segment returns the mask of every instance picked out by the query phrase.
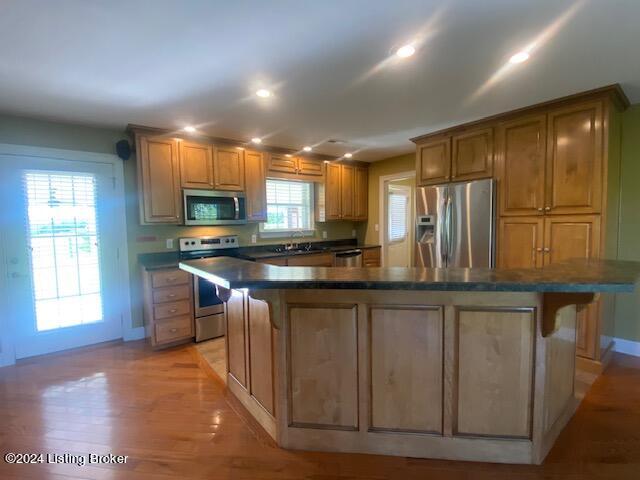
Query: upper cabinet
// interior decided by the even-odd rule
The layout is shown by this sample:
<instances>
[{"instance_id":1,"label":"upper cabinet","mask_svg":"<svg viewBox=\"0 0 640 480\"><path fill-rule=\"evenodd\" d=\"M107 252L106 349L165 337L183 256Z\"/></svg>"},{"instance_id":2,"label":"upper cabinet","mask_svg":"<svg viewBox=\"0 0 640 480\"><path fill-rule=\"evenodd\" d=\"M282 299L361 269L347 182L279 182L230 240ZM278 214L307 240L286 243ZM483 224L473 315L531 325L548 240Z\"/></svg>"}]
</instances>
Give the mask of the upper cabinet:
<instances>
[{"instance_id":1,"label":"upper cabinet","mask_svg":"<svg viewBox=\"0 0 640 480\"><path fill-rule=\"evenodd\" d=\"M182 214L178 141L164 137L137 136L137 155L139 203L141 224L168 223L178 224L182 222Z\"/></svg>"},{"instance_id":2,"label":"upper cabinet","mask_svg":"<svg viewBox=\"0 0 640 480\"><path fill-rule=\"evenodd\" d=\"M245 174L244 151L236 147L215 147L214 166L214 189L219 190L242 191L245 189Z\"/></svg>"},{"instance_id":3,"label":"upper cabinet","mask_svg":"<svg viewBox=\"0 0 640 480\"><path fill-rule=\"evenodd\" d=\"M312 181L322 181L323 175L323 161L302 156L298 157L286 154L281 154L269 153L267 163L267 176L273 178L281 178Z\"/></svg>"},{"instance_id":4,"label":"upper cabinet","mask_svg":"<svg viewBox=\"0 0 640 480\"><path fill-rule=\"evenodd\" d=\"M547 196L546 210L555 214L598 213L601 209L603 140L602 135L603 116L602 102L594 102L570 106L553 110L548 114L547 169L546 188Z\"/></svg>"},{"instance_id":5,"label":"upper cabinet","mask_svg":"<svg viewBox=\"0 0 640 480\"><path fill-rule=\"evenodd\" d=\"M267 221L266 191L266 185L264 153L253 151L245 151L245 176L246 198L246 209L247 221Z\"/></svg>"},{"instance_id":6,"label":"upper cabinet","mask_svg":"<svg viewBox=\"0 0 640 480\"><path fill-rule=\"evenodd\" d=\"M417 168L418 175L417 180L419 185L429 185L449 182L451 174L451 139L448 137L429 140L417 145Z\"/></svg>"},{"instance_id":7,"label":"upper cabinet","mask_svg":"<svg viewBox=\"0 0 640 480\"><path fill-rule=\"evenodd\" d=\"M367 167L362 165L331 162L326 164L325 171L325 182L316 186L316 220L321 222L333 220L352 220L357 221L366 220L368 210L367 205L368 175Z\"/></svg>"},{"instance_id":8,"label":"upper cabinet","mask_svg":"<svg viewBox=\"0 0 640 480\"><path fill-rule=\"evenodd\" d=\"M464 181L482 178L491 177L493 173L493 128L483 128L481 129L454 135L452 137L451 181Z\"/></svg>"},{"instance_id":9,"label":"upper cabinet","mask_svg":"<svg viewBox=\"0 0 640 480\"><path fill-rule=\"evenodd\" d=\"M501 187L500 204L500 215L540 215L544 213L545 199L545 166L546 144L546 115L535 115L505 122L498 126L496 137L499 162L497 176Z\"/></svg>"},{"instance_id":10,"label":"upper cabinet","mask_svg":"<svg viewBox=\"0 0 640 480\"><path fill-rule=\"evenodd\" d=\"M493 173L493 162L494 152L493 129L485 127L448 135L441 135L417 142L417 180L419 185L431 185L445 183L453 181L465 181L491 177Z\"/></svg>"},{"instance_id":11,"label":"upper cabinet","mask_svg":"<svg viewBox=\"0 0 640 480\"><path fill-rule=\"evenodd\" d=\"M206 145L181 141L179 144L180 169L181 183L182 188L199 189L213 189L214 185L213 156L213 149L210 145Z\"/></svg>"}]
</instances>

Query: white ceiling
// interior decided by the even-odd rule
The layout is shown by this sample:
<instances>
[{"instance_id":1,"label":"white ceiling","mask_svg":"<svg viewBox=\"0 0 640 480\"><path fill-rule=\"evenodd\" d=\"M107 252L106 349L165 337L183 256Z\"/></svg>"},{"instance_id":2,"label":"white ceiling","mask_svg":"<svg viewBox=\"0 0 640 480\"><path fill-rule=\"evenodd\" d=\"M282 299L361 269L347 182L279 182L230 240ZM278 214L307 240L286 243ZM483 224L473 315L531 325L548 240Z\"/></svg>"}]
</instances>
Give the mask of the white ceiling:
<instances>
[{"instance_id":1,"label":"white ceiling","mask_svg":"<svg viewBox=\"0 0 640 480\"><path fill-rule=\"evenodd\" d=\"M334 154L357 150L356 159L373 160L412 150L410 137L477 118L617 82L621 83L632 102L640 102L640 0L449 0L290 0L230 1L124 0L98 1L74 0L2 0L0 7L0 108L1 112L121 128L130 123L177 129L191 123L210 135L240 139L262 136L265 144L297 148L313 143L316 151ZM393 48L416 39L423 41L414 57L401 61L389 56ZM506 70L500 70L511 55L535 42L530 61ZM264 102L252 94L259 86L275 89L276 97ZM349 144L338 146L321 143L333 137Z\"/></svg>"}]
</instances>

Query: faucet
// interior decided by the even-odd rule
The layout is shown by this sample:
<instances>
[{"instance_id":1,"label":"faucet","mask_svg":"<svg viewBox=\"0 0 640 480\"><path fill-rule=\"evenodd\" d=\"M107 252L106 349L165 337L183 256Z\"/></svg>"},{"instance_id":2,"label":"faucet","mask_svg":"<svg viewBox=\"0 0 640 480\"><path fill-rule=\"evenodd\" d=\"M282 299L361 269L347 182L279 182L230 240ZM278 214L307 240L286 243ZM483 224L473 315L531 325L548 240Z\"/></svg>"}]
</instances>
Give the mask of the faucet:
<instances>
[{"instance_id":1,"label":"faucet","mask_svg":"<svg viewBox=\"0 0 640 480\"><path fill-rule=\"evenodd\" d=\"M293 250L296 246L294 242L294 238L297 236L302 237L304 237L304 231L301 229L298 230L293 232L291 235L289 244L285 244L285 250L289 251Z\"/></svg>"}]
</instances>

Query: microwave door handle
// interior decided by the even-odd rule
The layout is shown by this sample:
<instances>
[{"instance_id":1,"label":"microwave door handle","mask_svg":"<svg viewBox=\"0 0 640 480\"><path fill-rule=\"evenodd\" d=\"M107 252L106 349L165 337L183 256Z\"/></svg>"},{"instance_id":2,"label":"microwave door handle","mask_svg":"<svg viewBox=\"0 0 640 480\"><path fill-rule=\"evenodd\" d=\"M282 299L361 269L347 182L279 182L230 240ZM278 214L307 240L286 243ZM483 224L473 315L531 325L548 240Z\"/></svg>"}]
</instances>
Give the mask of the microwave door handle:
<instances>
[{"instance_id":1,"label":"microwave door handle","mask_svg":"<svg viewBox=\"0 0 640 480\"><path fill-rule=\"evenodd\" d=\"M239 200L237 196L234 196L233 198L235 210L235 220L239 220L240 218L240 211Z\"/></svg>"}]
</instances>

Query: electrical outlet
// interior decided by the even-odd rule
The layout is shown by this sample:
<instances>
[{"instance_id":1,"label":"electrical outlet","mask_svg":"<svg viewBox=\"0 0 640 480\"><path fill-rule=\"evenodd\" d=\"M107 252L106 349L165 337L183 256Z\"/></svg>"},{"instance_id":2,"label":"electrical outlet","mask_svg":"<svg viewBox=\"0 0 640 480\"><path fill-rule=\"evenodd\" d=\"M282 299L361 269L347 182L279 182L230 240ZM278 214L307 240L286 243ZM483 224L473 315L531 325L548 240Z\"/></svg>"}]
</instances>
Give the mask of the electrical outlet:
<instances>
[{"instance_id":1,"label":"electrical outlet","mask_svg":"<svg viewBox=\"0 0 640 480\"><path fill-rule=\"evenodd\" d=\"M356 235L356 231L354 228L351 233L351 235L354 239L355 238L357 234Z\"/></svg>"},{"instance_id":2,"label":"electrical outlet","mask_svg":"<svg viewBox=\"0 0 640 480\"><path fill-rule=\"evenodd\" d=\"M171 239L166 239L166 248L169 249L173 249L174 247L174 239L170 238Z\"/></svg>"},{"instance_id":3,"label":"electrical outlet","mask_svg":"<svg viewBox=\"0 0 640 480\"><path fill-rule=\"evenodd\" d=\"M327 239L327 231L322 231L322 237L323 239Z\"/></svg>"},{"instance_id":4,"label":"electrical outlet","mask_svg":"<svg viewBox=\"0 0 640 480\"><path fill-rule=\"evenodd\" d=\"M252 234L251 237L251 242L252 244L256 244L257 242L257 236L256 234Z\"/></svg>"},{"instance_id":5,"label":"electrical outlet","mask_svg":"<svg viewBox=\"0 0 640 480\"><path fill-rule=\"evenodd\" d=\"M379 224L376 223L374 226L374 229L377 233L379 230Z\"/></svg>"}]
</instances>

